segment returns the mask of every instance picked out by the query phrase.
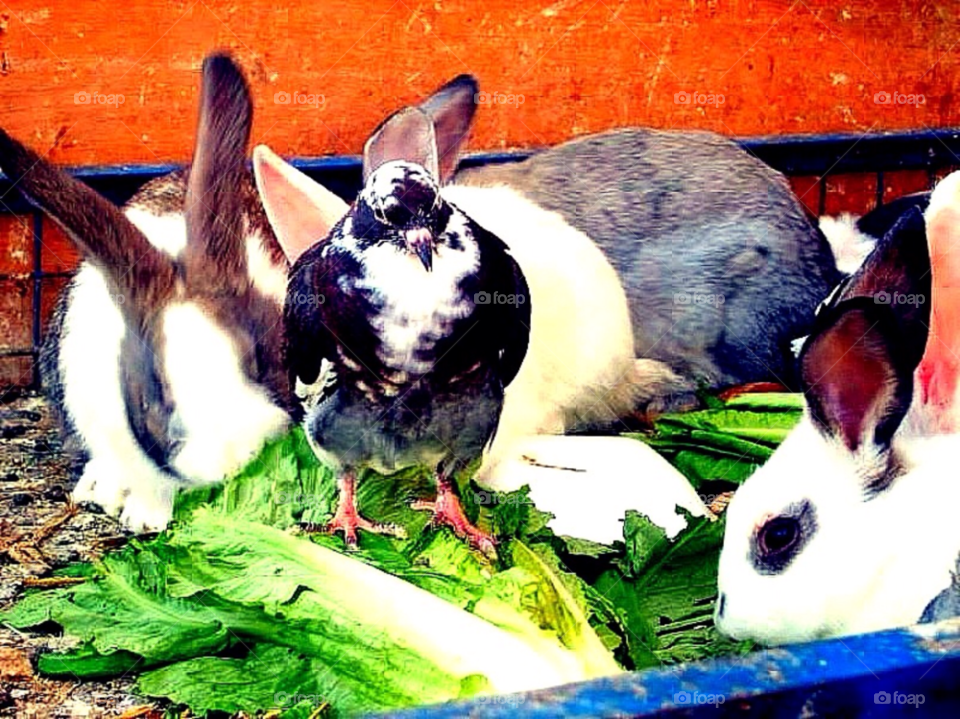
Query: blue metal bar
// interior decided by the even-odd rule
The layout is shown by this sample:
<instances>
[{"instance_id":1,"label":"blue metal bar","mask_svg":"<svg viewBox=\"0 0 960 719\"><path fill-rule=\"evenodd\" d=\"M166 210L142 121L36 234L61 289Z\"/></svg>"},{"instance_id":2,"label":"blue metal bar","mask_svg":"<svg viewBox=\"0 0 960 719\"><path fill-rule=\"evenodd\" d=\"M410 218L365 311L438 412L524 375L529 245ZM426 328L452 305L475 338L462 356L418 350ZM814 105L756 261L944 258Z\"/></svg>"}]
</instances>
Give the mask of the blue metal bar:
<instances>
[{"instance_id":1,"label":"blue metal bar","mask_svg":"<svg viewBox=\"0 0 960 719\"><path fill-rule=\"evenodd\" d=\"M827 175L857 172L878 172L926 168L932 183L937 171L952 166L960 166L960 128L902 133L803 135L741 138L734 138L744 149L786 175L820 176L819 198L820 214L825 210ZM183 167L174 163L155 163L67 168L70 172L119 205L129 199L145 182ZM359 156L327 156L291 159L292 164L347 200L352 200L360 186L361 160ZM35 266L33 272L34 288L33 349L12 351L35 355L39 343L41 280L52 275L42 272L39 243L41 230L34 225ZM460 162L463 167L521 161L534 150L511 152L488 152L468 155ZM0 195L13 212L26 214L35 212L17 193L9 193L10 181L0 173ZM878 204L882 202L883 178L878 176Z\"/></svg>"},{"instance_id":2,"label":"blue metal bar","mask_svg":"<svg viewBox=\"0 0 960 719\"><path fill-rule=\"evenodd\" d=\"M755 154L763 161L787 175L810 175L905 170L956 166L960 166L960 129L941 129L901 133L796 135L771 137L737 138L737 142Z\"/></svg>"},{"instance_id":3,"label":"blue metal bar","mask_svg":"<svg viewBox=\"0 0 960 719\"><path fill-rule=\"evenodd\" d=\"M796 135L767 137L733 138L742 147L784 174L815 176L832 174L920 169L935 169L960 165L960 128L900 133ZM69 169L76 175L110 197L132 194L141 183L182 167L177 164L130 164L111 166L89 166ZM356 156L327 156L291 160L295 166L314 177L344 188L345 196L355 192L360 178L360 158ZM465 167L522 160L534 150L513 152L488 152L467 155L461 163ZM0 174L0 186L7 184L6 178Z\"/></svg>"},{"instance_id":4,"label":"blue metal bar","mask_svg":"<svg viewBox=\"0 0 960 719\"><path fill-rule=\"evenodd\" d=\"M398 718L447 719L470 717L478 719L516 717L535 719L559 717L581 718L648 717L679 714L696 717L715 717L721 714L788 717L817 716L891 716L921 708L908 716L960 716L960 694L956 680L960 677L960 632L955 622L911 630L897 630L767 650L745 656L674 666L524 694L498 696L420 708L384 715Z\"/></svg>"}]
</instances>

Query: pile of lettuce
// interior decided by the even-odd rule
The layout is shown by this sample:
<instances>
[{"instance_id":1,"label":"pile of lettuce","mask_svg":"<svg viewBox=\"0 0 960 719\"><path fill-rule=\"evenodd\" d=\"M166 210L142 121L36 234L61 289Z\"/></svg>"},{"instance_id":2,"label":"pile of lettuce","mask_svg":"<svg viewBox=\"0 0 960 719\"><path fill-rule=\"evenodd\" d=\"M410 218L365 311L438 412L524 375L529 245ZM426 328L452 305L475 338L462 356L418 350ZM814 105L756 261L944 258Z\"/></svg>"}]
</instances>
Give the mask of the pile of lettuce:
<instances>
[{"instance_id":1,"label":"pile of lettuce","mask_svg":"<svg viewBox=\"0 0 960 719\"><path fill-rule=\"evenodd\" d=\"M721 637L711 624L723 520L688 517L688 527L672 541L642 514L627 513L623 541L608 546L554 534L525 492L489 493L468 482L460 490L468 515L499 538L495 561L471 549L447 529L431 527L429 513L409 508L414 500L431 498L435 488L427 470L411 470L384 478L372 474L360 478L358 503L365 516L403 527L406 539L361 533L359 550L347 552L340 537L303 533L301 524L322 524L332 516L337 489L332 473L316 461L300 429L268 445L245 470L221 486L191 492L179 498L172 527L153 539L135 539L93 564L74 565L58 572L86 581L57 589L30 590L0 621L22 630L59 631L80 641L74 650L40 656L37 668L42 675L84 679L136 675L138 692L202 714L267 712L282 717L344 716L567 682L751 649ZM652 433L633 435L657 449L689 478L705 499L736 487L762 463L799 418L800 400L791 394L746 395L703 411L661 418Z\"/></svg>"}]
</instances>

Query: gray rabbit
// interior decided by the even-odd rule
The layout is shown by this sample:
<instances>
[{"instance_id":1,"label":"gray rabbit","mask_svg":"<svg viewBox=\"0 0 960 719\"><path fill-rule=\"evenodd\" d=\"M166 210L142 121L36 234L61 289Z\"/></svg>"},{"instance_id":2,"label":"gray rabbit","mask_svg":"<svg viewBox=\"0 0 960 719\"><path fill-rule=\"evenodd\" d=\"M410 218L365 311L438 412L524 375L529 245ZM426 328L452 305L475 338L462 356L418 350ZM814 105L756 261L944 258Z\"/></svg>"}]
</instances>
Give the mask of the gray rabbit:
<instances>
[{"instance_id":1,"label":"gray rabbit","mask_svg":"<svg viewBox=\"0 0 960 719\"><path fill-rule=\"evenodd\" d=\"M687 381L687 390L701 383L711 387L774 380L791 387L795 380L790 341L807 334L817 305L841 278L829 244L797 200L784 177L725 138L706 132L679 133L644 129L622 129L576 139L538 152L524 161L466 169L456 174L452 184L474 186L507 186L543 208L556 213L595 242L619 275L627 296L637 357L663 361ZM462 75L431 96L421 107L437 119L438 135L449 137L449 162L457 155L475 110L476 81Z\"/></svg>"},{"instance_id":2,"label":"gray rabbit","mask_svg":"<svg viewBox=\"0 0 960 719\"><path fill-rule=\"evenodd\" d=\"M791 385L794 373L789 341L807 333L815 308L840 278L828 243L809 219L782 176L729 141L709 133L676 133L639 129L627 129L586 137L538 153L523 162L463 171L457 181L472 185L507 184L543 207L558 214L597 243L621 277L630 307L637 356L662 360L684 377L717 386L769 380Z\"/></svg>"}]
</instances>

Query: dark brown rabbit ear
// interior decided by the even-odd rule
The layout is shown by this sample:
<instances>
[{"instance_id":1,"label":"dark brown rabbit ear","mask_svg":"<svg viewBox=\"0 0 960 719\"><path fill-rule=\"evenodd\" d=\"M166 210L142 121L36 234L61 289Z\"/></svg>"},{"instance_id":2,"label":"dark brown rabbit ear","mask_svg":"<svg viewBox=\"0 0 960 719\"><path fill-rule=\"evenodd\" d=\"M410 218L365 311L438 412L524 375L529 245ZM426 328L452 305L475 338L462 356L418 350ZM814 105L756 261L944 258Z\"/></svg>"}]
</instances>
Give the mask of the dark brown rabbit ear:
<instances>
[{"instance_id":1,"label":"dark brown rabbit ear","mask_svg":"<svg viewBox=\"0 0 960 719\"><path fill-rule=\"evenodd\" d=\"M825 434L838 440L852 453L869 444L878 454L886 450L910 406L913 393L913 374L916 364L908 361L903 352L904 337L899 333L895 316L889 307L875 304L869 298L854 298L824 312L823 325L807 340L800 358L802 387L813 422Z\"/></svg>"},{"instance_id":2,"label":"dark brown rabbit ear","mask_svg":"<svg viewBox=\"0 0 960 719\"><path fill-rule=\"evenodd\" d=\"M446 183L454 174L460 157L462 148L467 139L476 110L476 100L479 89L479 82L473 76L465 74L455 78L440 88L419 106L433 121L437 145L441 183Z\"/></svg>"},{"instance_id":3,"label":"dark brown rabbit ear","mask_svg":"<svg viewBox=\"0 0 960 719\"><path fill-rule=\"evenodd\" d=\"M399 160L416 163L424 167L439 183L440 174L437 143L432 118L425 112L417 108L404 108L391 116L376 129L365 145L363 160L363 179L365 183L371 174L379 167L388 162Z\"/></svg>"},{"instance_id":4,"label":"dark brown rabbit ear","mask_svg":"<svg viewBox=\"0 0 960 719\"><path fill-rule=\"evenodd\" d=\"M800 358L802 386L813 421L825 433L838 439L853 453L866 444L879 453L886 450L909 408L913 397L913 377L925 350L930 320L931 274L924 219L919 210L913 209L905 214L878 243L874 250L838 293L833 303L818 315L814 331L806 342Z\"/></svg>"},{"instance_id":5,"label":"dark brown rabbit ear","mask_svg":"<svg viewBox=\"0 0 960 719\"><path fill-rule=\"evenodd\" d=\"M200 111L194 154L190 169L185 204L185 214L188 240L184 260L188 283L192 286L214 290L247 279L243 220L244 198L248 177L245 167L246 153L252 122L252 105L248 86L240 69L228 55L215 53L204 60Z\"/></svg>"},{"instance_id":6,"label":"dark brown rabbit ear","mask_svg":"<svg viewBox=\"0 0 960 719\"><path fill-rule=\"evenodd\" d=\"M836 299L837 303L858 297L870 299L879 305L886 305L892 310L904 339L904 350L908 359L915 367L923 355L927 340L931 308L931 264L924 218L919 208L912 208L903 215L877 244L858 270L850 277Z\"/></svg>"},{"instance_id":7,"label":"dark brown rabbit ear","mask_svg":"<svg viewBox=\"0 0 960 719\"><path fill-rule=\"evenodd\" d=\"M113 291L122 299L121 306L134 323L142 325L147 315L173 293L176 281L175 269L172 260L151 244L117 207L84 184L39 156L0 129L0 167L17 190L61 227L87 257L102 269Z\"/></svg>"}]
</instances>

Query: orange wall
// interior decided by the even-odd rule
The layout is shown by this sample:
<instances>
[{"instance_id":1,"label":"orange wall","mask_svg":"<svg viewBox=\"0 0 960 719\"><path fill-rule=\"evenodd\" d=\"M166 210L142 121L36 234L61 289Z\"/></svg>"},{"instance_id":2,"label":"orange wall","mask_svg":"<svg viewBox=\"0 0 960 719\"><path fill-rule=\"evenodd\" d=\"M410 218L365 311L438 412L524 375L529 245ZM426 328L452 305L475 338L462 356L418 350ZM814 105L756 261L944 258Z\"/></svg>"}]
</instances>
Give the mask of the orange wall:
<instances>
[{"instance_id":1,"label":"orange wall","mask_svg":"<svg viewBox=\"0 0 960 719\"><path fill-rule=\"evenodd\" d=\"M473 146L482 149L539 145L618 125L639 124L668 128L704 128L739 135L849 131L960 125L957 95L960 59L960 4L943 0L887 0L776 2L561 0L528 3L452 0L258 0L254 2L133 0L117 3L51 0L10 0L0 6L0 124L60 162L74 164L187 159L191 146L200 62L205 52L217 47L232 48L249 72L257 100L255 137L284 154L358 153L366 134L387 112L418 97L459 72L474 72L486 90L524 95L522 106L487 106L479 114ZM723 106L679 106L673 100L678 90L724 94ZM874 104L875 92L923 93L926 105L893 107ZM323 94L321 107L275 105L274 94L281 91ZM123 94L121 106L74 105L75 92Z\"/></svg>"}]
</instances>

